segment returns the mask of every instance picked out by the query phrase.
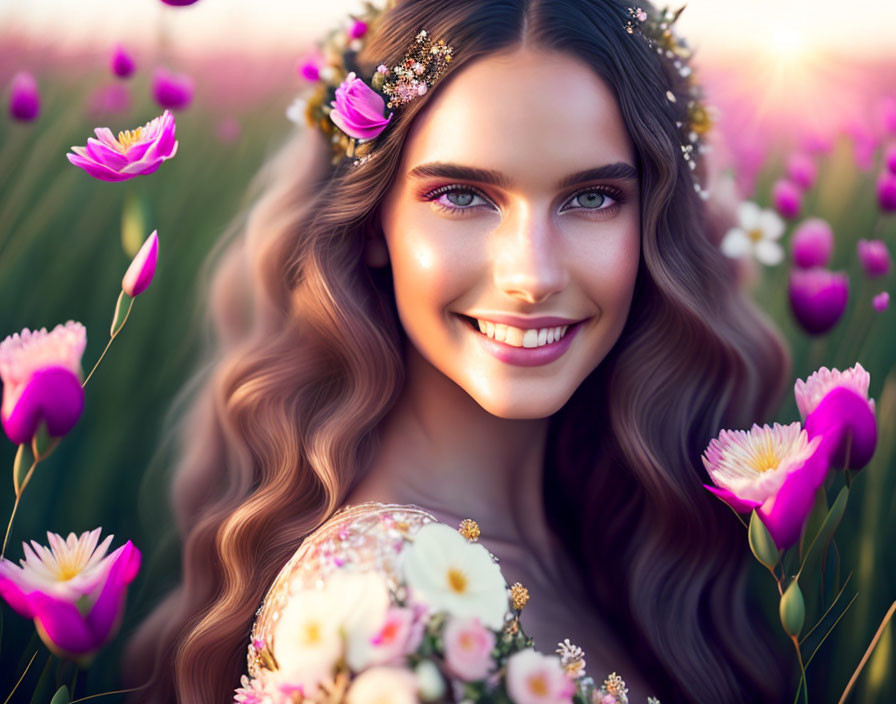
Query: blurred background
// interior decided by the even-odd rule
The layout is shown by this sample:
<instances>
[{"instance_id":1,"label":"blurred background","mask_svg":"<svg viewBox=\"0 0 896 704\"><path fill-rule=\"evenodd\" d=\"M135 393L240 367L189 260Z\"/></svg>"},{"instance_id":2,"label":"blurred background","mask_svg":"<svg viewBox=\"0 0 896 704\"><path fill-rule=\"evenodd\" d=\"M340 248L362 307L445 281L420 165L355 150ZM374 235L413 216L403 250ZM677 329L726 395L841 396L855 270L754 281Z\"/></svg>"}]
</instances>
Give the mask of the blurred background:
<instances>
[{"instance_id":1,"label":"blurred background","mask_svg":"<svg viewBox=\"0 0 896 704\"><path fill-rule=\"evenodd\" d=\"M118 688L119 645L178 576L179 552L166 501L172 457L162 433L164 417L198 358L198 297L204 257L247 204L247 186L254 173L295 128L285 111L307 84L300 72L317 38L363 8L353 0L202 0L186 7L171 7L157 0L0 0L0 88L4 102L0 139L0 336L77 319L89 330L84 365L88 371L105 346L121 276L143 239L156 228L161 240L157 280L136 302L129 321L88 386L85 414L49 460L40 465L19 507L6 555L17 562L23 539L43 542L47 531L80 533L98 526L115 535L114 548L130 538L144 554L143 568L131 587L122 632L78 681L78 697ZM896 165L896 56L893 43L896 2L871 0L848 12L840 1L691 0L677 25L696 53L694 64L714 112L711 160L713 201L728 211L747 199L779 212L785 223L785 261L773 266L743 259L742 284L791 342L794 378L804 378L821 365L845 369L858 361L871 372L871 394L877 401L880 442L873 462L857 476L837 541L843 575L854 572L847 595L859 594L808 670L813 701L830 701L842 691L896 592L896 451L890 431L896 426L896 330L893 307L880 307L881 292L894 293L892 266L872 276L857 253L859 239L881 240L891 252L896 244L896 184L888 191ZM162 68L176 87L178 154L156 174L121 183L99 182L67 162L65 153L104 125L116 133L140 126L163 112L152 87ZM788 293L793 233L809 218L825 219L835 236L828 267L849 276L849 300L830 331L810 337L793 314ZM6 697L36 647L32 625L3 604L0 643L0 697ZM896 654L890 625L860 679L851 702L896 702ZM7 111L16 74L31 73L40 95L39 114L14 120ZM109 66L118 45L132 58L136 69L128 78L116 76ZM48 653L42 650L23 684L21 701L29 701ZM0 493L0 515L4 526L13 506L12 481ZM773 419L783 423L800 419L791 395ZM755 591L775 597L771 578L757 566ZM50 701L56 680L50 672L32 701ZM0 441L0 466L12 467L16 446ZM774 619L776 600L763 604Z\"/></svg>"}]
</instances>

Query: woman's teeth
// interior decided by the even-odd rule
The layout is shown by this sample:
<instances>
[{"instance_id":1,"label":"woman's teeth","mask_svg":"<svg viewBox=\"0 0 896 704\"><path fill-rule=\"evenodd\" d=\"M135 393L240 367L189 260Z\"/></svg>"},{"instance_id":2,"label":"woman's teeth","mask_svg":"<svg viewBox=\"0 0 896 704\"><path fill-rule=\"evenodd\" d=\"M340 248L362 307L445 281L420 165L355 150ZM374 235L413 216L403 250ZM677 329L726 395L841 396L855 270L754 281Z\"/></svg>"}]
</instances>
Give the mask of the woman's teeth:
<instances>
[{"instance_id":1,"label":"woman's teeth","mask_svg":"<svg viewBox=\"0 0 896 704\"><path fill-rule=\"evenodd\" d=\"M557 341L565 335L570 325L547 328L535 329L523 329L503 324L498 324L488 321L476 319L481 332L491 338L512 346L528 348L540 347Z\"/></svg>"}]
</instances>

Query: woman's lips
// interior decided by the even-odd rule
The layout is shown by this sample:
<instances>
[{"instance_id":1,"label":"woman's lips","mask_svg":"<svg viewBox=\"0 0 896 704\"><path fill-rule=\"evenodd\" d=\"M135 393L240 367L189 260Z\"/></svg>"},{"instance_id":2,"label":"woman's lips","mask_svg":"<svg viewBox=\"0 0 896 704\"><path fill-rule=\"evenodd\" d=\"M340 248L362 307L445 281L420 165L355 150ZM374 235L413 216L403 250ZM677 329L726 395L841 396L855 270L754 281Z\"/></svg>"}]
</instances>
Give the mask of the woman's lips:
<instances>
[{"instance_id":1,"label":"woman's lips","mask_svg":"<svg viewBox=\"0 0 896 704\"><path fill-rule=\"evenodd\" d=\"M461 316L464 320L464 324L469 328L486 350L500 361L517 366L540 366L554 361L565 353L581 326L582 321L570 324L565 333L560 339L540 346L530 347L517 346L491 338L475 327L478 323L465 316Z\"/></svg>"}]
</instances>

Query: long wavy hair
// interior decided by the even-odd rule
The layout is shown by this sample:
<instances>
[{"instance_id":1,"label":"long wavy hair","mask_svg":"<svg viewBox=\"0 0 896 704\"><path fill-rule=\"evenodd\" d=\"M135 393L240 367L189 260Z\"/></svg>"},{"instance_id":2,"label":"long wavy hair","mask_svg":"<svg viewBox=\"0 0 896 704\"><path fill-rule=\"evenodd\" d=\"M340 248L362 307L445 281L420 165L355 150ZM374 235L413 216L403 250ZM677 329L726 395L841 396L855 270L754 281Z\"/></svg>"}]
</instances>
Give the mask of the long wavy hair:
<instances>
[{"instance_id":1,"label":"long wavy hair","mask_svg":"<svg viewBox=\"0 0 896 704\"><path fill-rule=\"evenodd\" d=\"M377 64L397 61L421 27L455 47L455 58L441 84L481 57L525 45L568 53L589 65L613 89L637 156L641 194L641 259L630 316L616 346L550 421L544 483L547 516L580 566L595 606L613 628L663 702L778 702L786 680L769 635L750 621L744 586L748 558L742 529L722 504L702 487L701 453L722 427L746 427L774 412L789 377L789 353L768 321L738 292L734 272L711 239L705 211L681 154L678 127L686 100L668 101L667 89L685 97L685 81L640 38L625 33L629 10L622 0L406 0L392 4L356 58L358 74L369 77ZM377 449L379 423L403 391L405 336L398 322L388 268L379 275L364 263L364 242L379 231L380 204L394 180L408 131L438 86L397 113L368 164L330 166L326 137L316 130L302 130L264 167L260 195L241 229L215 254L207 308L214 336L206 363L187 388L188 411L177 426L180 452L170 498L182 544L182 581L154 608L127 644L123 668L126 685L152 684L133 698L141 702L227 702L244 671L248 636L256 610L276 574L310 532L331 516L365 472Z\"/></svg>"}]
</instances>

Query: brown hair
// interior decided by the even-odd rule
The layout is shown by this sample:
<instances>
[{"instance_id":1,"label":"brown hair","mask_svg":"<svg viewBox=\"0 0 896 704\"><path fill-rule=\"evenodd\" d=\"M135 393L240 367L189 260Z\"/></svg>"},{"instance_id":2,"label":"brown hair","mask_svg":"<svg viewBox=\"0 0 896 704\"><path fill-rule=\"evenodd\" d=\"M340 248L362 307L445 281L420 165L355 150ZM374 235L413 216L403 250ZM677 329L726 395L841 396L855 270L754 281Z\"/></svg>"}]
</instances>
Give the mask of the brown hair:
<instances>
[{"instance_id":1,"label":"brown hair","mask_svg":"<svg viewBox=\"0 0 896 704\"><path fill-rule=\"evenodd\" d=\"M747 616L744 586L747 557L743 532L725 507L701 487L700 453L721 427L745 427L774 410L790 371L787 351L766 320L738 293L729 266L707 236L705 205L693 189L690 172L680 154L677 122L686 101L668 102L667 89L684 96L684 81L639 38L626 34L627 5L617 0L405 0L390 8L357 57L359 76L371 76L377 64L398 59L421 27L455 47L455 58L442 83L478 58L526 44L569 53L591 66L614 91L635 149L640 173L642 254L631 314L614 349L551 420L545 480L546 509L553 528L565 539L591 587L595 605L611 623L664 703L777 701L783 678L769 645ZM135 698L142 702L220 702L231 696L245 668L246 645L254 614L275 575L308 533L328 518L363 474L376 449L378 424L402 391L404 375L403 340L388 281L379 280L363 262L363 243L379 226L379 205L393 182L408 130L433 91L400 111L379 141L373 160L359 167L329 165L327 142L317 130L301 131L264 170L264 191L239 235L218 254L208 303L215 336L211 359L188 388L191 410L178 429L182 451L170 496L182 541L182 580L152 612L130 641L124 659L127 684L153 683Z\"/></svg>"}]
</instances>

